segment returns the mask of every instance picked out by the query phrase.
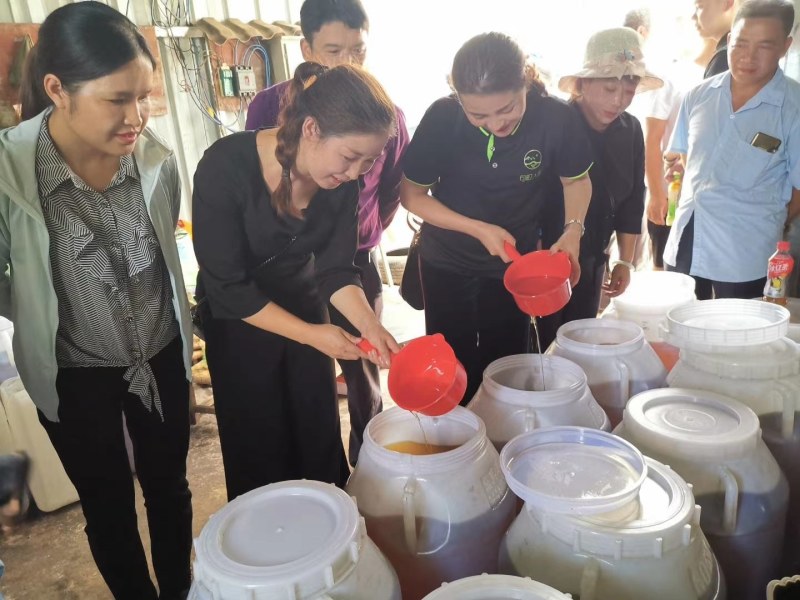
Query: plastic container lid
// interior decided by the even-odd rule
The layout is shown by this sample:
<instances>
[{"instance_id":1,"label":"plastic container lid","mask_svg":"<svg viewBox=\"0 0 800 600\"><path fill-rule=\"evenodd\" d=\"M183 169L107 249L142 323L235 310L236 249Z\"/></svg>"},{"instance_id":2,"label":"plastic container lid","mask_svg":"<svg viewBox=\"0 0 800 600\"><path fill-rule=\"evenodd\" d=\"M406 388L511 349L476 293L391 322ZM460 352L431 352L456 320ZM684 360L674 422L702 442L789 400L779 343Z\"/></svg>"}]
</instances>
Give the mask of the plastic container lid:
<instances>
[{"instance_id":1,"label":"plastic container lid","mask_svg":"<svg viewBox=\"0 0 800 600\"><path fill-rule=\"evenodd\" d=\"M794 376L800 374L800 347L790 339L783 338L754 349L750 348L735 352L718 353L700 352L693 350L682 350L680 355L682 360L688 364L702 371L722 377L734 379L773 379Z\"/></svg>"},{"instance_id":2,"label":"plastic container lid","mask_svg":"<svg viewBox=\"0 0 800 600\"><path fill-rule=\"evenodd\" d=\"M672 551L690 546L695 532L699 532L700 510L696 505L691 486L668 467L650 458L644 458L648 469L646 478L638 492L638 511L633 517L623 521L610 521L599 516L591 517L562 515L532 511L532 516L540 521L543 529L572 549L573 554L590 554L613 557L615 560L646 557L660 558Z\"/></svg>"},{"instance_id":3,"label":"plastic container lid","mask_svg":"<svg viewBox=\"0 0 800 600\"><path fill-rule=\"evenodd\" d=\"M422 600L570 600L572 596L561 592L551 587L531 579L506 575L484 575L470 577L443 584L440 588L425 596Z\"/></svg>"},{"instance_id":4,"label":"plastic container lid","mask_svg":"<svg viewBox=\"0 0 800 600\"><path fill-rule=\"evenodd\" d=\"M291 600L314 597L336 585L351 573L356 566L365 529L354 502L345 492L330 484L305 480L276 483L254 490L235 499L212 516L195 542L196 558L194 568L195 581L209 591L214 600L245 597L254 599Z\"/></svg>"},{"instance_id":5,"label":"plastic container lid","mask_svg":"<svg viewBox=\"0 0 800 600\"><path fill-rule=\"evenodd\" d=\"M757 300L725 299L718 299L698 302L670 309L667 315L666 340L677 347L699 351L724 351L733 348L765 344L783 338L788 331L789 311L782 306Z\"/></svg>"},{"instance_id":6,"label":"plastic container lid","mask_svg":"<svg viewBox=\"0 0 800 600\"><path fill-rule=\"evenodd\" d=\"M623 413L623 425L628 436L636 445L640 444L648 451L656 452L663 456L699 461L730 459L736 459L754 450L760 437L760 426L758 416L744 404L725 396L711 392L678 388L649 390L639 394L630 399Z\"/></svg>"},{"instance_id":7,"label":"plastic container lid","mask_svg":"<svg viewBox=\"0 0 800 600\"><path fill-rule=\"evenodd\" d=\"M506 444L501 453L501 467L510 488L523 500L533 506L550 512L583 515L609 513L625 506L636 498L640 487L648 473L643 455L630 443L612 434L587 428L564 426L541 429L519 435Z\"/></svg>"}]
</instances>

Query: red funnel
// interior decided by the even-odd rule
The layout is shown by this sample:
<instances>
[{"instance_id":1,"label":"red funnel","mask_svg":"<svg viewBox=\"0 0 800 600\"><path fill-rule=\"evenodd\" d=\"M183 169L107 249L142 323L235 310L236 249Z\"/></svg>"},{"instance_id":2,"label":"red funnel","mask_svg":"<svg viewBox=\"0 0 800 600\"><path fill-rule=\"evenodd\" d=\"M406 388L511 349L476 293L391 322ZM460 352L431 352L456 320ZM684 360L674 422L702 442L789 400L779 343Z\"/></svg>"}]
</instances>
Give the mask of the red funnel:
<instances>
[{"instance_id":1,"label":"red funnel","mask_svg":"<svg viewBox=\"0 0 800 600\"><path fill-rule=\"evenodd\" d=\"M505 246L506 253L512 258L513 262L507 269L504 275L504 285L513 296L520 310L532 316L545 316L555 313L566 305L571 296L571 288L569 280L571 269L569 257L564 251L553 254L546 250L529 253L523 256L510 244L506 241Z\"/></svg>"},{"instance_id":2,"label":"red funnel","mask_svg":"<svg viewBox=\"0 0 800 600\"><path fill-rule=\"evenodd\" d=\"M467 378L464 368L456 358L453 350L440 333L418 338L408 343L392 358L388 381L389 392L397 405L404 409L431 416L440 416L452 410L462 399L466 390ZM362 340L358 345L366 353L374 348L367 340Z\"/></svg>"}]
</instances>

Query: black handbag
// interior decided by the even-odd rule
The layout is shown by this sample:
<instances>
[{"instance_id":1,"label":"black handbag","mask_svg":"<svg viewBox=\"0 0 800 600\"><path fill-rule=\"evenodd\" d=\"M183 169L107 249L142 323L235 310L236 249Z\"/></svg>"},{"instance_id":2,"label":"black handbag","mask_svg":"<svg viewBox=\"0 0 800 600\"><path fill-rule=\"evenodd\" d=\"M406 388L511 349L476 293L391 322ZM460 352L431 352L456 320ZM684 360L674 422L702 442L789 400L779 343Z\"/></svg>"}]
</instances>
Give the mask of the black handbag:
<instances>
[{"instance_id":1,"label":"black handbag","mask_svg":"<svg viewBox=\"0 0 800 600\"><path fill-rule=\"evenodd\" d=\"M409 249L405 266L399 289L400 296L413 308L417 310L424 310L424 300L420 268L420 261L421 221L413 218L409 212L407 219L407 223L414 233Z\"/></svg>"}]
</instances>

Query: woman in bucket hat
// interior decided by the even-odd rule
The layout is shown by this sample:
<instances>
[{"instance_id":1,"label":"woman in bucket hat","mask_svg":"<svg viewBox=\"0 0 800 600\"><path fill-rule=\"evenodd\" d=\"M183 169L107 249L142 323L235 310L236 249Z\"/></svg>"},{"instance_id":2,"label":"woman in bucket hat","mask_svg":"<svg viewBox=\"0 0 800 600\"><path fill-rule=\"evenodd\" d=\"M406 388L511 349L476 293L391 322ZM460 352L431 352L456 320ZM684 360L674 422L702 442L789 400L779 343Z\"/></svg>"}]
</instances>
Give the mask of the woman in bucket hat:
<instances>
[{"instance_id":1,"label":"woman in bucket hat","mask_svg":"<svg viewBox=\"0 0 800 600\"><path fill-rule=\"evenodd\" d=\"M404 179L401 185L401 202L411 212L423 218L421 241L421 268L427 333L442 333L467 371L468 383L464 401L469 401L479 386L483 371L492 360L528 351L531 318L519 310L502 283L509 258L503 246L506 241L523 253L537 249L542 215L551 199L536 194L550 176L563 191L566 215L559 228L561 233L549 248L568 252L575 267L573 276L576 281L580 236L591 191L587 173L591 165L591 150L585 134L566 103L548 96L518 44L502 33L483 33L466 42L455 56L451 76L452 95L438 100L425 113L403 158Z\"/></svg>"},{"instance_id":2,"label":"woman in bucket hat","mask_svg":"<svg viewBox=\"0 0 800 600\"><path fill-rule=\"evenodd\" d=\"M543 319L540 329L543 345L547 345L553 340L560 325L573 320L596 317L602 291L612 298L622 293L629 283L636 240L641 231L645 189L644 176L644 146L642 128L637 119L626 112L636 93L659 88L664 83L646 69L642 54L642 38L633 29L615 28L598 32L589 39L582 69L559 80L559 89L571 95L570 105L590 140L594 153L594 163L590 173L592 184L592 198L586 219L579 260L582 274L580 282L574 287L570 302L559 312ZM560 211L554 211L544 225L543 240L545 246L559 236ZM620 259L613 263L610 275L606 280L607 251L613 231L616 235ZM558 184L551 179L544 193L556 197L561 193Z\"/></svg>"}]
</instances>

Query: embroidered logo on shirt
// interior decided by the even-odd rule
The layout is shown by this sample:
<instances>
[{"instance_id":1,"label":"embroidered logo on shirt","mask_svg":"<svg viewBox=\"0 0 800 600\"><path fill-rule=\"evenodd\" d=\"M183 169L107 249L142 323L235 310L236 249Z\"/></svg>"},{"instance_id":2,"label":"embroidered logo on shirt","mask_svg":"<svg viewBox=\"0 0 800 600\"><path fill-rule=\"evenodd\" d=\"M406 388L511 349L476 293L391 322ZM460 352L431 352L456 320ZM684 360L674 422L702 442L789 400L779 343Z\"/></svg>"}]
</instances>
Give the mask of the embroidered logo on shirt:
<instances>
[{"instance_id":1,"label":"embroidered logo on shirt","mask_svg":"<svg viewBox=\"0 0 800 600\"><path fill-rule=\"evenodd\" d=\"M525 155L523 161L525 167L530 170L537 170L541 166L542 156L541 152L535 149L530 149Z\"/></svg>"}]
</instances>

